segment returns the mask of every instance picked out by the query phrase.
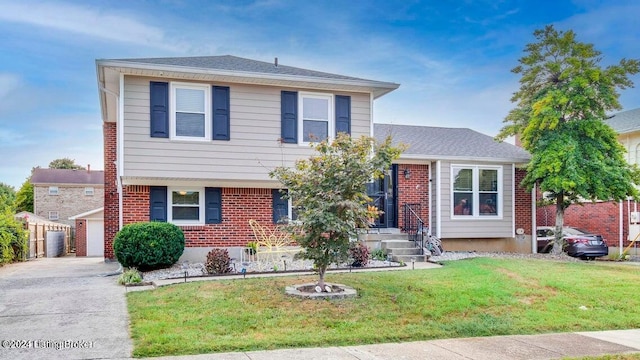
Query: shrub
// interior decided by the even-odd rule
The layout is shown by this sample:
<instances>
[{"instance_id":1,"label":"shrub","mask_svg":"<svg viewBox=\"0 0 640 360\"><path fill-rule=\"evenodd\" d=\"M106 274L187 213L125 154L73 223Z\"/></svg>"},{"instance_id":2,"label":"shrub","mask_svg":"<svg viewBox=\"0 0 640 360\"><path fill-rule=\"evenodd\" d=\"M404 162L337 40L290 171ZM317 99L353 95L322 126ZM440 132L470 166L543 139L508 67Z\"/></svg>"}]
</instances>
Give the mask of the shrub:
<instances>
[{"instance_id":1,"label":"shrub","mask_svg":"<svg viewBox=\"0 0 640 360\"><path fill-rule=\"evenodd\" d=\"M173 224L160 222L145 222L125 225L116 235L113 246L115 256L123 267L133 267L144 271L169 267L178 261L184 250L185 243L183 231Z\"/></svg>"},{"instance_id":2,"label":"shrub","mask_svg":"<svg viewBox=\"0 0 640 360\"><path fill-rule=\"evenodd\" d=\"M374 260L378 260L383 261L387 259L387 255L383 249L376 249L371 252L371 258Z\"/></svg>"},{"instance_id":3,"label":"shrub","mask_svg":"<svg viewBox=\"0 0 640 360\"><path fill-rule=\"evenodd\" d=\"M352 242L349 249L350 256L353 260L352 266L359 267L366 266L369 260L369 248L361 242Z\"/></svg>"},{"instance_id":4,"label":"shrub","mask_svg":"<svg viewBox=\"0 0 640 360\"><path fill-rule=\"evenodd\" d=\"M0 264L26 260L29 249L28 246L28 232L23 229L23 224L19 221L15 219L13 214L9 208L6 209L0 212Z\"/></svg>"},{"instance_id":5,"label":"shrub","mask_svg":"<svg viewBox=\"0 0 640 360\"><path fill-rule=\"evenodd\" d=\"M231 260L227 250L217 248L210 251L207 255L207 260L205 265L206 269L209 274L220 274L227 273L231 272Z\"/></svg>"},{"instance_id":6,"label":"shrub","mask_svg":"<svg viewBox=\"0 0 640 360\"><path fill-rule=\"evenodd\" d=\"M140 273L134 268L128 268L122 273L118 279L118 284L123 285L142 283L142 277Z\"/></svg>"}]
</instances>

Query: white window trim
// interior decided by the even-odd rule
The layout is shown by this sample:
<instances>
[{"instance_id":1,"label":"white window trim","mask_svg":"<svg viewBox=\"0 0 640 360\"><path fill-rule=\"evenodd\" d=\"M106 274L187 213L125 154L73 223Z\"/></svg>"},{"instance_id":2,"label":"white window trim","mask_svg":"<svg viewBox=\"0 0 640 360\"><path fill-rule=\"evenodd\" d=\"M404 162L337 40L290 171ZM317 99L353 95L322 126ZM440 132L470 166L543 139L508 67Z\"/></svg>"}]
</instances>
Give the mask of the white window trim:
<instances>
[{"instance_id":1,"label":"white window trim","mask_svg":"<svg viewBox=\"0 0 640 360\"><path fill-rule=\"evenodd\" d=\"M206 84L199 84L179 82L170 82L170 104L169 108L170 116L169 114L170 124L170 138L173 140L200 141L210 141L212 136L212 126L211 121L212 117L211 90L211 86ZM176 89L181 89L204 90L204 120L205 124L204 131L205 132L204 137L176 136Z\"/></svg>"},{"instance_id":2,"label":"white window trim","mask_svg":"<svg viewBox=\"0 0 640 360\"><path fill-rule=\"evenodd\" d=\"M57 211L49 211L48 214L48 219L51 220L59 220L59 212Z\"/></svg>"},{"instance_id":3,"label":"white window trim","mask_svg":"<svg viewBox=\"0 0 640 360\"><path fill-rule=\"evenodd\" d=\"M59 194L59 188L56 186L49 186L48 190L48 194L54 196L60 195Z\"/></svg>"},{"instance_id":4,"label":"white window trim","mask_svg":"<svg viewBox=\"0 0 640 360\"><path fill-rule=\"evenodd\" d=\"M499 220L503 219L503 213L504 195L503 188L504 184L503 171L503 166L478 165L452 164L450 168L450 197L451 201L450 212L451 219L462 220ZM454 210L455 204L453 203L454 199L454 182L455 178L454 171L456 169L472 169L472 202L473 204L472 215L455 215ZM480 193L479 188L479 170L497 170L497 177L498 181L497 192L497 202L496 207L497 215L480 215L480 204L479 197Z\"/></svg>"},{"instance_id":5,"label":"white window trim","mask_svg":"<svg viewBox=\"0 0 640 360\"><path fill-rule=\"evenodd\" d=\"M84 194L86 196L93 196L95 193L94 188L92 187L85 187Z\"/></svg>"},{"instance_id":6,"label":"white window trim","mask_svg":"<svg viewBox=\"0 0 640 360\"><path fill-rule=\"evenodd\" d=\"M304 142L304 121L303 117L304 111L304 103L303 98L311 98L324 99L328 100L328 138L331 142L335 137L335 112L334 108L335 100L333 94L309 92L298 92L298 102L299 106L298 113L298 143L301 145L308 145L313 142Z\"/></svg>"},{"instance_id":7,"label":"white window trim","mask_svg":"<svg viewBox=\"0 0 640 360\"><path fill-rule=\"evenodd\" d=\"M205 199L204 188L196 188L174 187L169 187L167 190L167 221L176 225L205 225ZM173 220L173 210L172 193L175 191L197 191L199 194L199 217L198 221L186 220Z\"/></svg>"}]
</instances>

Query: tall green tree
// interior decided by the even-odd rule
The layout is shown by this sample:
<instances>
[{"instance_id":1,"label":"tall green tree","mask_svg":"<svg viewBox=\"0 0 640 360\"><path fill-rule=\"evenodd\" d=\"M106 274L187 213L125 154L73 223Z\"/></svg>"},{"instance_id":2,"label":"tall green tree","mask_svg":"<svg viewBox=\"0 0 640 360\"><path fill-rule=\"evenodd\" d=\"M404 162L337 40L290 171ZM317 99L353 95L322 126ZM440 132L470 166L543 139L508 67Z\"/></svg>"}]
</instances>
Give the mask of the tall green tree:
<instances>
[{"instance_id":1,"label":"tall green tree","mask_svg":"<svg viewBox=\"0 0 640 360\"><path fill-rule=\"evenodd\" d=\"M0 212L8 208L13 208L15 204L16 193L15 189L11 186L4 183L0 182Z\"/></svg>"},{"instance_id":2,"label":"tall green tree","mask_svg":"<svg viewBox=\"0 0 640 360\"><path fill-rule=\"evenodd\" d=\"M327 268L333 263L338 263L347 259L350 239L357 236L358 229L363 229L369 226L368 218L377 216L365 205L372 200L366 194L366 184L374 177L381 177L383 173L400 154L403 149L391 145L391 138L383 143L376 143L375 139L364 136L356 140L341 132L333 142L325 141L313 144L316 154L307 159L297 161L294 168L278 167L269 174L280 181L288 190L287 194L297 211L299 224L291 229L294 238L303 249L301 254L303 258L313 260L319 275L318 285L324 290L324 279Z\"/></svg>"},{"instance_id":3,"label":"tall green tree","mask_svg":"<svg viewBox=\"0 0 640 360\"><path fill-rule=\"evenodd\" d=\"M520 75L520 88L511 99L516 105L505 118L505 125L497 137L498 141L513 135L520 136L524 148L533 154L522 184L530 190L536 185L556 207L555 239L553 253L562 252L562 230L565 210L572 204L585 200L618 200L639 196L635 184L640 184L640 175L637 168L628 164L624 157L624 149L617 139L617 134L604 121L608 111L621 109L618 90L634 86L628 76L640 72L640 62L635 59L621 59L617 65L601 67L601 52L594 49L593 45L577 41L574 31L558 31L551 25L533 32L536 42L526 45L524 55L512 72Z\"/></svg>"},{"instance_id":4,"label":"tall green tree","mask_svg":"<svg viewBox=\"0 0 640 360\"><path fill-rule=\"evenodd\" d=\"M18 212L23 211L34 212L34 188L31 182L31 176L29 176L23 183L21 187L16 194L15 209Z\"/></svg>"},{"instance_id":5,"label":"tall green tree","mask_svg":"<svg viewBox=\"0 0 640 360\"><path fill-rule=\"evenodd\" d=\"M79 165L75 164L75 160L68 158L59 158L61 159L56 159L50 162L49 164L49 168L52 169L72 169L81 170L85 169L84 167Z\"/></svg>"}]
</instances>

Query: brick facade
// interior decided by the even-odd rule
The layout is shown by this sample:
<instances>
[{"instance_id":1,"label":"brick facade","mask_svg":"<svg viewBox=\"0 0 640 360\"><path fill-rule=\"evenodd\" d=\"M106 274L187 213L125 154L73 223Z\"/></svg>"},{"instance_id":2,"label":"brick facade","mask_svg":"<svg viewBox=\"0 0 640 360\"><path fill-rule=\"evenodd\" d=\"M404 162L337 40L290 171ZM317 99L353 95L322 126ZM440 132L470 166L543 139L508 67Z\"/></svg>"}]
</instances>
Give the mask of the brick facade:
<instances>
[{"instance_id":1,"label":"brick facade","mask_svg":"<svg viewBox=\"0 0 640 360\"><path fill-rule=\"evenodd\" d=\"M69 220L69 217L99 208L103 206L104 190L102 185L98 186L91 184L51 184L58 187L58 195L49 195L49 185L44 185L34 184L34 208L36 215L46 219L49 219L49 211L58 211L58 220L50 220L72 226L76 226L74 220ZM85 195L85 187L93 187L94 191L94 195Z\"/></svg>"},{"instance_id":2,"label":"brick facade","mask_svg":"<svg viewBox=\"0 0 640 360\"><path fill-rule=\"evenodd\" d=\"M76 219L75 221L76 235L75 239L76 251L76 256L87 256L87 235L86 231L87 225L87 221L84 219Z\"/></svg>"},{"instance_id":3,"label":"brick facade","mask_svg":"<svg viewBox=\"0 0 640 360\"><path fill-rule=\"evenodd\" d=\"M533 231L532 226L532 217L533 213L532 206L532 193L519 185L526 175L526 170L515 168L515 175L515 228L517 229L521 228L524 230L524 234L532 235Z\"/></svg>"},{"instance_id":4,"label":"brick facade","mask_svg":"<svg viewBox=\"0 0 640 360\"><path fill-rule=\"evenodd\" d=\"M104 153L104 179L105 183L104 192L104 243L105 241L104 255L105 259L113 259L114 255L112 246L114 237L119 230L119 214L118 210L119 204L119 200L117 188L116 157L117 146L116 135L116 122L103 122Z\"/></svg>"},{"instance_id":5,"label":"brick facade","mask_svg":"<svg viewBox=\"0 0 640 360\"><path fill-rule=\"evenodd\" d=\"M183 231L185 236L186 247L223 247L244 246L249 241L254 241L253 233L249 225L249 220L254 219L263 225L272 224L272 196L271 189L222 188L222 223L218 224L179 226ZM126 186L123 190L123 225L131 223L149 221L149 186Z\"/></svg>"},{"instance_id":6,"label":"brick facade","mask_svg":"<svg viewBox=\"0 0 640 360\"><path fill-rule=\"evenodd\" d=\"M398 192L397 196L398 212L398 227L403 228L404 219L403 204L420 204L420 216L424 222L428 224L429 208L429 165L401 164L398 167ZM404 173L406 169L410 174L410 178L406 180Z\"/></svg>"}]
</instances>

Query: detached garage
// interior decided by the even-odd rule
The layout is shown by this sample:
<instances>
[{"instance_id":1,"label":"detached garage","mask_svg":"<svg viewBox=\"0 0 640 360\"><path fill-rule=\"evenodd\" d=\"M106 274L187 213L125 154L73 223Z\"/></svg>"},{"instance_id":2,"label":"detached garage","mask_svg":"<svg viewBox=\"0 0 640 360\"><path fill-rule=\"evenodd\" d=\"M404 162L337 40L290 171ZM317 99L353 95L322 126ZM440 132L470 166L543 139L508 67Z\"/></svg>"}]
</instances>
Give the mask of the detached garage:
<instances>
[{"instance_id":1,"label":"detached garage","mask_svg":"<svg viewBox=\"0 0 640 360\"><path fill-rule=\"evenodd\" d=\"M104 257L104 209L103 207L68 218L71 220L75 220L76 242L76 256Z\"/></svg>"}]
</instances>

